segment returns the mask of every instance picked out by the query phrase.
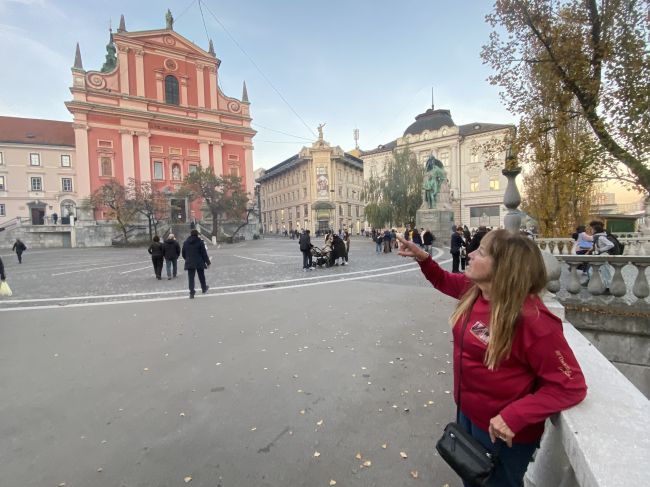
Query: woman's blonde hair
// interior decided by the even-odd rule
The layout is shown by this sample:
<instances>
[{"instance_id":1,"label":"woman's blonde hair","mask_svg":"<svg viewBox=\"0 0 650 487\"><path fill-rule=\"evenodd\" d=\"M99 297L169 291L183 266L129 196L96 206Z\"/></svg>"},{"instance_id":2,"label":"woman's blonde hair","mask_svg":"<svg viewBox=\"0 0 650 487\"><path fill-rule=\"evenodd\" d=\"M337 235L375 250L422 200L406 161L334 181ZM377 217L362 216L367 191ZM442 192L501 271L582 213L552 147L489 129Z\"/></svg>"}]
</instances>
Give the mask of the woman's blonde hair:
<instances>
[{"instance_id":1,"label":"woman's blonde hair","mask_svg":"<svg viewBox=\"0 0 650 487\"><path fill-rule=\"evenodd\" d=\"M505 230L493 230L486 234L481 243L481 247L493 260L489 298L491 307L490 322L490 337L484 360L485 365L491 370L497 369L501 361L509 357L516 328L525 299L530 295L538 294L545 288L547 281L546 268L540 251L534 242L525 236ZM452 326L461 319L466 319L480 293L479 287L475 283L460 299L456 308L450 319Z\"/></svg>"}]
</instances>

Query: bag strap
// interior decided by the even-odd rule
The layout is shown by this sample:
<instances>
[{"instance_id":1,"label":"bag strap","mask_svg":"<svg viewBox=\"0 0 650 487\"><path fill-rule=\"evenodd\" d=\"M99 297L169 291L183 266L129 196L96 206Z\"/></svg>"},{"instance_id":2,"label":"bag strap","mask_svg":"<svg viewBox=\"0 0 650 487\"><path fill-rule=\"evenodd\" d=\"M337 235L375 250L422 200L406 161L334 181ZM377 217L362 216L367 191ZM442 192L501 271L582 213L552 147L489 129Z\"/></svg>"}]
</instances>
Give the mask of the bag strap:
<instances>
[{"instance_id":1,"label":"bag strap","mask_svg":"<svg viewBox=\"0 0 650 487\"><path fill-rule=\"evenodd\" d=\"M458 398L456 416L456 421L460 423L460 411L462 388L462 367L463 349L464 337L467 326L469 321L471 309L466 312L467 314L465 320L462 327L460 341L460 348L459 371L458 394Z\"/></svg>"}]
</instances>

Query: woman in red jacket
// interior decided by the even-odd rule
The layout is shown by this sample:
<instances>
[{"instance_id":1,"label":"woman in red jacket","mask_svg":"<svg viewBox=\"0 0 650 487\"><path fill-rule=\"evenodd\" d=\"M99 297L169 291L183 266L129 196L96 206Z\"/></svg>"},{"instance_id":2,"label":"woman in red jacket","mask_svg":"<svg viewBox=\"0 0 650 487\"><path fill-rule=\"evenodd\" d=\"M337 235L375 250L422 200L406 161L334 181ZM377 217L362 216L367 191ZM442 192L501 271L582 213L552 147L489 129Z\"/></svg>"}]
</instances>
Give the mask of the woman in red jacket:
<instances>
[{"instance_id":1,"label":"woman in red jacket","mask_svg":"<svg viewBox=\"0 0 650 487\"><path fill-rule=\"evenodd\" d=\"M413 243L400 238L401 246L399 254L417 259L425 277L440 291L459 300L456 309L450 318L454 337L454 390L456 402L462 389L460 424L489 450L497 451L499 459L489 485L520 487L528 464L541 438L545 421L549 416L578 404L586 395L586 384L581 370L563 334L562 322L547 309L538 295L545 288L547 277L542 255L534 242L524 236L504 230L495 230L484 236L478 249L471 253L465 274L453 274L444 270L423 250ZM461 331L467 319L463 341L462 384L458 384L460 353Z\"/></svg>"}]
</instances>

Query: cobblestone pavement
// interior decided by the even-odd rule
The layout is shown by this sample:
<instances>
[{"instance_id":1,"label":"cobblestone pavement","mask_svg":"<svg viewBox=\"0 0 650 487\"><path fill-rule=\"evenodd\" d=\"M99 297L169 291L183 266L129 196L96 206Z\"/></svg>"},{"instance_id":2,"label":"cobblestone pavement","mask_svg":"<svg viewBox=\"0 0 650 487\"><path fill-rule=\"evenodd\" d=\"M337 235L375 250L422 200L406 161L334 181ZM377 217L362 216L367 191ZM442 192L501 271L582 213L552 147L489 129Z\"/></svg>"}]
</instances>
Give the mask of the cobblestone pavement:
<instances>
[{"instance_id":1,"label":"cobblestone pavement","mask_svg":"<svg viewBox=\"0 0 650 487\"><path fill-rule=\"evenodd\" d=\"M28 250L22 265L3 255L14 296L0 301L0 388L4 395L0 407L0 484L10 486L173 486L188 485L209 486L328 486L333 479L338 486L460 486L453 473L435 453L434 444L444 424L453 418L450 329L446 322L455 302L431 289L415 264L393 254L375 255L372 241L353 240L349 266L303 272L296 241L268 239L210 249L213 265L208 272L209 294L188 300L184 275L172 281L156 281L145 249Z\"/></svg>"}]
</instances>

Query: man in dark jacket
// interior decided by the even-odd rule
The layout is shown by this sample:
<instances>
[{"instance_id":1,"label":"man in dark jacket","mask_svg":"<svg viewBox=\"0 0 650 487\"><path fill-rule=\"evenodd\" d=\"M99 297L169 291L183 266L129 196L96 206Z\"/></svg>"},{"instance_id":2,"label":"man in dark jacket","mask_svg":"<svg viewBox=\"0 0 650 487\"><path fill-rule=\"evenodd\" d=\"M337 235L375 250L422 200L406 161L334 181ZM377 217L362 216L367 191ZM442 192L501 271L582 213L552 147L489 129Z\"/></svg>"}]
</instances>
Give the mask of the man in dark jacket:
<instances>
[{"instance_id":1,"label":"man in dark jacket","mask_svg":"<svg viewBox=\"0 0 650 487\"><path fill-rule=\"evenodd\" d=\"M27 249L26 245L19 239L16 239L16 240L12 248L12 250L16 252L19 264L23 263L22 262L22 256L23 252Z\"/></svg>"},{"instance_id":2,"label":"man in dark jacket","mask_svg":"<svg viewBox=\"0 0 650 487\"><path fill-rule=\"evenodd\" d=\"M307 229L299 238L299 248L302 253L303 257L303 271L312 270L312 257L311 250L313 246L310 240L310 230Z\"/></svg>"},{"instance_id":3,"label":"man in dark jacket","mask_svg":"<svg viewBox=\"0 0 650 487\"><path fill-rule=\"evenodd\" d=\"M164 257L163 244L160 243L160 237L156 235L153 237L153 241L148 250L151 255L153 265L156 277L159 280L161 280L161 276L163 264Z\"/></svg>"},{"instance_id":4,"label":"man in dark jacket","mask_svg":"<svg viewBox=\"0 0 650 487\"><path fill-rule=\"evenodd\" d=\"M170 233L168 237L165 241L163 245L163 251L165 260L167 276L168 280L172 280L172 275L175 279L177 276L177 260L180 255L181 251L180 246L173 233ZM171 272L173 267L173 273Z\"/></svg>"},{"instance_id":5,"label":"man in dark jacket","mask_svg":"<svg viewBox=\"0 0 650 487\"><path fill-rule=\"evenodd\" d=\"M461 248L465 246L462 235L463 235L463 228L459 225L451 236L451 241L450 252L452 255L452 273L459 273L460 256L461 252Z\"/></svg>"},{"instance_id":6,"label":"man in dark jacket","mask_svg":"<svg viewBox=\"0 0 650 487\"><path fill-rule=\"evenodd\" d=\"M434 237L430 230L427 228L422 235L424 250L427 251L431 256L432 252L432 247L434 239Z\"/></svg>"},{"instance_id":7,"label":"man in dark jacket","mask_svg":"<svg viewBox=\"0 0 650 487\"><path fill-rule=\"evenodd\" d=\"M195 274L198 274L199 280L203 294L207 293L209 287L206 283L204 271L211 263L206 250L204 243L199 237L198 230L194 229L184 243L182 249L182 255L185 260L184 270L188 271L188 279L190 299L193 299L195 294Z\"/></svg>"},{"instance_id":8,"label":"man in dark jacket","mask_svg":"<svg viewBox=\"0 0 650 487\"><path fill-rule=\"evenodd\" d=\"M0 279L1 281L5 281L6 279L3 262L1 258L0 259Z\"/></svg>"},{"instance_id":9,"label":"man in dark jacket","mask_svg":"<svg viewBox=\"0 0 650 487\"><path fill-rule=\"evenodd\" d=\"M467 248L467 253L468 255L478 249L480 245L481 240L487 233L487 228L484 226L479 226L477 231L472 238Z\"/></svg>"}]
</instances>

